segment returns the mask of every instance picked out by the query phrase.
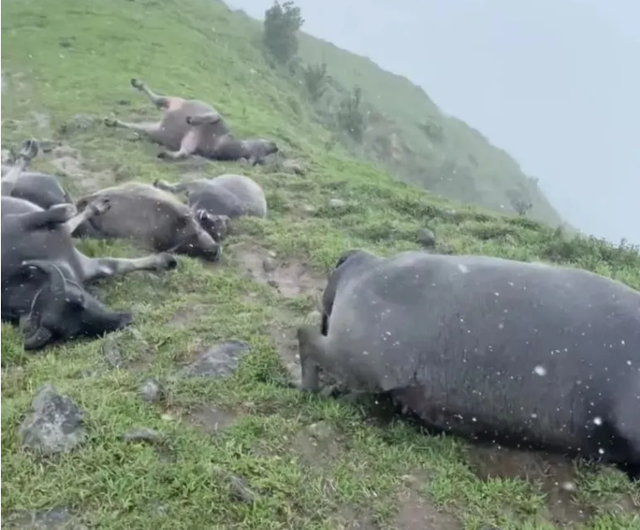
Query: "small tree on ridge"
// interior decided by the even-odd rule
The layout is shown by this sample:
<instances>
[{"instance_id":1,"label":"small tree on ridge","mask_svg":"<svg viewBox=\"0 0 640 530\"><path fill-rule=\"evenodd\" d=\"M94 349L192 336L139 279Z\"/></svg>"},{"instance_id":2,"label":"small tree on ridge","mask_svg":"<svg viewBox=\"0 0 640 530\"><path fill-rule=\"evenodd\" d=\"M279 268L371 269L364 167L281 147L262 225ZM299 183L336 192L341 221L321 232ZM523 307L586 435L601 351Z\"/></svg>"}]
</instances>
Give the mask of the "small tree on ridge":
<instances>
[{"instance_id":1,"label":"small tree on ridge","mask_svg":"<svg viewBox=\"0 0 640 530\"><path fill-rule=\"evenodd\" d=\"M265 12L265 16L263 34L263 42L265 47L276 60L282 64L286 64L290 62L297 53L298 49L297 31L301 28L304 22L300 10L291 0L285 1L282 5L276 0L273 5Z\"/></svg>"},{"instance_id":2,"label":"small tree on ridge","mask_svg":"<svg viewBox=\"0 0 640 530\"><path fill-rule=\"evenodd\" d=\"M325 62L317 65L306 65L303 71L305 85L310 96L313 102L315 102L320 99L326 90L330 77L327 73L327 67Z\"/></svg>"}]
</instances>

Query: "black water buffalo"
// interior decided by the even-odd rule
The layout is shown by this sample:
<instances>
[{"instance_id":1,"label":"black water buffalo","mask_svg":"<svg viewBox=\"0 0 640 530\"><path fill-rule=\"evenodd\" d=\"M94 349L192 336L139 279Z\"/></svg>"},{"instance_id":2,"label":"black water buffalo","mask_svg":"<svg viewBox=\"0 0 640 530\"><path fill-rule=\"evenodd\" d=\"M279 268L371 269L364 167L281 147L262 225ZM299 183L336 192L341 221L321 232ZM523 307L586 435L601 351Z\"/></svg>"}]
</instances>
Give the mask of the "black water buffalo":
<instances>
[{"instance_id":1,"label":"black water buffalo","mask_svg":"<svg viewBox=\"0 0 640 530\"><path fill-rule=\"evenodd\" d=\"M163 270L175 267L177 263L172 254L164 253L136 259L88 258L74 247L71 233L78 224L92 216L99 216L109 209L109 201L101 200L94 201L80 215L73 204L56 205L46 210L26 200L2 196L2 221L1 296L2 320L21 325L25 331L24 348L30 350L41 349L51 342L71 339L78 336L95 336L122 328L132 321L131 313L110 310L84 288L88 282L140 270Z\"/></svg>"},{"instance_id":2,"label":"black water buffalo","mask_svg":"<svg viewBox=\"0 0 640 530\"><path fill-rule=\"evenodd\" d=\"M343 254L328 283L323 301L324 313L322 331L307 325L298 329L303 390L319 391L318 367L344 381L350 390L388 394L432 427L470 438L499 438L508 443L538 447L613 463L635 480L640 476L640 293L622 283L582 270L480 256L455 256L407 252L385 259L359 249Z\"/></svg>"}]
</instances>

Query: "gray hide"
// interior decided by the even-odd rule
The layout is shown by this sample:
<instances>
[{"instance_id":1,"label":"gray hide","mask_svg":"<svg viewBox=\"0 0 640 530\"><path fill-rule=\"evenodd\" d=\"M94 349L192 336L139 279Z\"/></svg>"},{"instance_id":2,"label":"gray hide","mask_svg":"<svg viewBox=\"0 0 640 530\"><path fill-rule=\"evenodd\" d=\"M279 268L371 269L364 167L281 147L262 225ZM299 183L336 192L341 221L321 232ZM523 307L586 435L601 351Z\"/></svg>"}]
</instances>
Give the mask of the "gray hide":
<instances>
[{"instance_id":1,"label":"gray hide","mask_svg":"<svg viewBox=\"0 0 640 530\"><path fill-rule=\"evenodd\" d=\"M91 215L99 215L108 209L108 202L97 201L88 206L84 213L76 215L76 207L71 204L56 205L46 210L22 199L2 196L2 255L1 259L2 309L2 320L25 326L24 349L37 350L54 341L67 340L80 336L94 336L120 329L132 321L131 313L110 310L84 288L85 284L98 280L139 270L161 270L176 267L175 257L166 253L136 259L88 258L74 248L69 226L77 217L84 221Z\"/></svg>"},{"instance_id":2,"label":"gray hide","mask_svg":"<svg viewBox=\"0 0 640 530\"><path fill-rule=\"evenodd\" d=\"M202 227L218 241L222 240L227 234L229 230L229 219L245 215L247 216L266 217L267 213L267 204L265 195L261 186L251 178L241 175L226 174L210 179L203 179L172 185L163 181L156 181L153 186L174 193L186 192L187 196L187 203L199 220Z\"/></svg>"},{"instance_id":3,"label":"gray hide","mask_svg":"<svg viewBox=\"0 0 640 530\"><path fill-rule=\"evenodd\" d=\"M73 203L72 199L55 176L36 172L22 172L18 180L11 193L12 197L20 198L31 202L45 209L57 204ZM13 167L2 163L1 174L3 178Z\"/></svg>"},{"instance_id":4,"label":"gray hide","mask_svg":"<svg viewBox=\"0 0 640 530\"><path fill-rule=\"evenodd\" d=\"M109 211L102 215L92 218L89 222L94 232L105 238L127 239L156 251L170 251L217 262L221 254L221 246L201 226L189 208L171 194L147 184L131 182L104 189L80 199L77 203L78 210L82 211L86 205L99 198L108 199L111 205Z\"/></svg>"},{"instance_id":5,"label":"gray hide","mask_svg":"<svg viewBox=\"0 0 640 530\"><path fill-rule=\"evenodd\" d=\"M309 325L298 329L304 390L318 391L318 366L341 379L353 390L377 393L386 391L432 426L468 437L499 436L613 462L634 478L640 470L640 422L638 418L640 387L640 293L616 281L581 270L477 256L447 256L408 251L386 260L358 250L345 258L330 280L324 303L328 321L327 337Z\"/></svg>"},{"instance_id":6,"label":"gray hide","mask_svg":"<svg viewBox=\"0 0 640 530\"><path fill-rule=\"evenodd\" d=\"M213 107L205 102L155 94L143 81L132 79L131 84L134 88L145 94L156 108L163 110L163 117L159 122L141 123L132 123L109 118L105 119L105 125L112 127L118 127L132 130L147 137L152 141L165 147L171 151L159 154L160 158L181 158L194 154L204 155L213 150L218 138L230 132L228 124Z\"/></svg>"}]
</instances>

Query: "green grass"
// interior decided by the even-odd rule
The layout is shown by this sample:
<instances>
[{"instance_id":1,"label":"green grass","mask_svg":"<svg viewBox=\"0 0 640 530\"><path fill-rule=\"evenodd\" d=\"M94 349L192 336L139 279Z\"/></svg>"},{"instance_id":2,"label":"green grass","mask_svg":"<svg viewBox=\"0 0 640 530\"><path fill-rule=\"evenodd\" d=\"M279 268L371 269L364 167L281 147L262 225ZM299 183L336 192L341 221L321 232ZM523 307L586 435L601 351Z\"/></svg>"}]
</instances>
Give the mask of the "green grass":
<instances>
[{"instance_id":1,"label":"green grass","mask_svg":"<svg viewBox=\"0 0 640 530\"><path fill-rule=\"evenodd\" d=\"M564 527L543 483L514 477L481 479L473 470L473 448L452 437L430 437L399 421L388 425L370 421L364 409L341 401L305 396L285 384L288 376L280 361L273 329L291 330L307 318L315 303L311 295L285 299L269 287L243 276L237 255L230 249L219 266L211 267L183 257L177 271L160 275L135 274L102 285L99 294L112 307L131 308L137 316L133 329L99 340L74 342L37 355L25 354L17 330L2 325L2 515L21 509L71 507L91 529L337 529L358 518L374 529L411 529L407 522L425 507L397 500L410 492L449 516L432 513L436 530L479 530L486 524L506 530L550 530ZM96 125L89 130L63 133L61 127L77 113L138 119L158 115L128 84L131 77L143 78L155 90L212 101L239 133L275 137L288 153L303 161L309 171L304 177L253 169L247 172L265 187L271 211L268 220L247 220L227 244L259 245L278 254L276 260L304 260L311 275L327 272L344 249L361 246L384 254L416 248L419 228L429 225L446 251L485 254L525 260L553 260L593 270L640 288L640 257L633 249L613 247L593 239L574 239L528 219L501 216L478 208L456 204L400 182L368 163L351 158L339 145L329 152L323 147L333 134L321 126L291 83L270 70L254 45L256 24L214 2L199 0L96 1L64 0L48 3L31 0L6 0L2 22L2 68L9 86L2 99L2 128L4 148L31 135L65 142L81 153L85 180L62 179L72 192L97 186L95 174L118 180L176 180L189 164L167 164L155 159L156 146L127 140L129 134ZM21 451L18 428L38 387L49 380L86 410L88 441L72 453L43 462ZM640 490L612 469L578 468L573 500L565 499L566 507L589 514L582 527L589 530L639 529ZM185 380L174 377L181 365L215 342L230 339L246 340L253 348L237 372L228 380ZM140 425L156 429L169 441L169 457L149 446L126 445L120 439L125 430ZM163 381L169 395L163 405L147 405L137 394L137 386L151 375ZM194 425L193 418L203 407L234 418L228 427L214 435ZM143 255L140 249L88 240L81 247L91 255ZM110 370L101 351L106 340L118 342L124 366ZM255 502L238 501L229 474L240 476L257 495ZM309 426L320 421L330 432L313 444L308 437ZM199 169L213 176L238 166L212 163ZM52 169L52 155L42 155L33 162L35 168ZM345 200L345 208L328 207L330 197ZM31 110L49 116L50 124L38 122Z\"/></svg>"}]
</instances>

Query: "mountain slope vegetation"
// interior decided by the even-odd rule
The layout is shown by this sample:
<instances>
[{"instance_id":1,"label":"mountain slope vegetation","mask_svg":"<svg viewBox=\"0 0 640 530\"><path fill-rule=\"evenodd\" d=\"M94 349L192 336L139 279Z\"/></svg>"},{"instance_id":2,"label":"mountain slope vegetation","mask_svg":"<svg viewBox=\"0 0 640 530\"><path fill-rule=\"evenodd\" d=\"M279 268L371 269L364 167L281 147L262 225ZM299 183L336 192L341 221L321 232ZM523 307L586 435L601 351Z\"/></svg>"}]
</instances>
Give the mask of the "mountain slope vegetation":
<instances>
[{"instance_id":1,"label":"mountain slope vegetation","mask_svg":"<svg viewBox=\"0 0 640 530\"><path fill-rule=\"evenodd\" d=\"M385 255L420 247L421 230L435 233L435 251L485 254L529 261L554 261L592 270L640 288L640 258L636 249L612 246L596 239L574 237L523 216L508 216L448 200L397 179L378 165L359 158L318 120L317 112L290 78L270 66L258 44L257 23L209 0L57 0L5 0L2 16L2 148L16 148L26 137L38 138L44 148L31 167L57 174L73 196L124 181L185 180L231 172L248 174L265 188L270 216L236 223L220 263L212 266L182 256L177 270L164 273L136 273L99 285L95 293L111 307L133 310L136 318L130 328L96 340L79 340L35 354L24 352L18 329L2 324L2 515L4 527L30 527L26 520L65 519L71 528L182 530L200 529L407 530L426 527L441 530L558 530L572 525L585 530L613 530L640 527L639 490L614 469L572 464L561 459L497 448L477 448L453 437L433 436L400 419L372 416L372 404L302 394L288 383L297 374L295 328L303 322L319 323L318 300L327 275L343 250L360 246ZM238 135L273 137L304 170L301 176L276 163L254 168L195 159L173 164L157 159L158 147L101 123L107 115L133 121L156 120L159 112L129 86L131 77L142 79L158 92L202 99L215 105ZM48 381L85 411L85 440L68 453L44 457L23 449L20 430L37 390ZM184 377L185 369L219 343L242 341L250 350L225 377ZM78 244L90 256L143 256L145 251L123 243L86 240ZM142 400L141 391L153 379L163 387L162 398ZM154 429L155 434L136 444L124 435L134 428Z\"/></svg>"}]
</instances>

